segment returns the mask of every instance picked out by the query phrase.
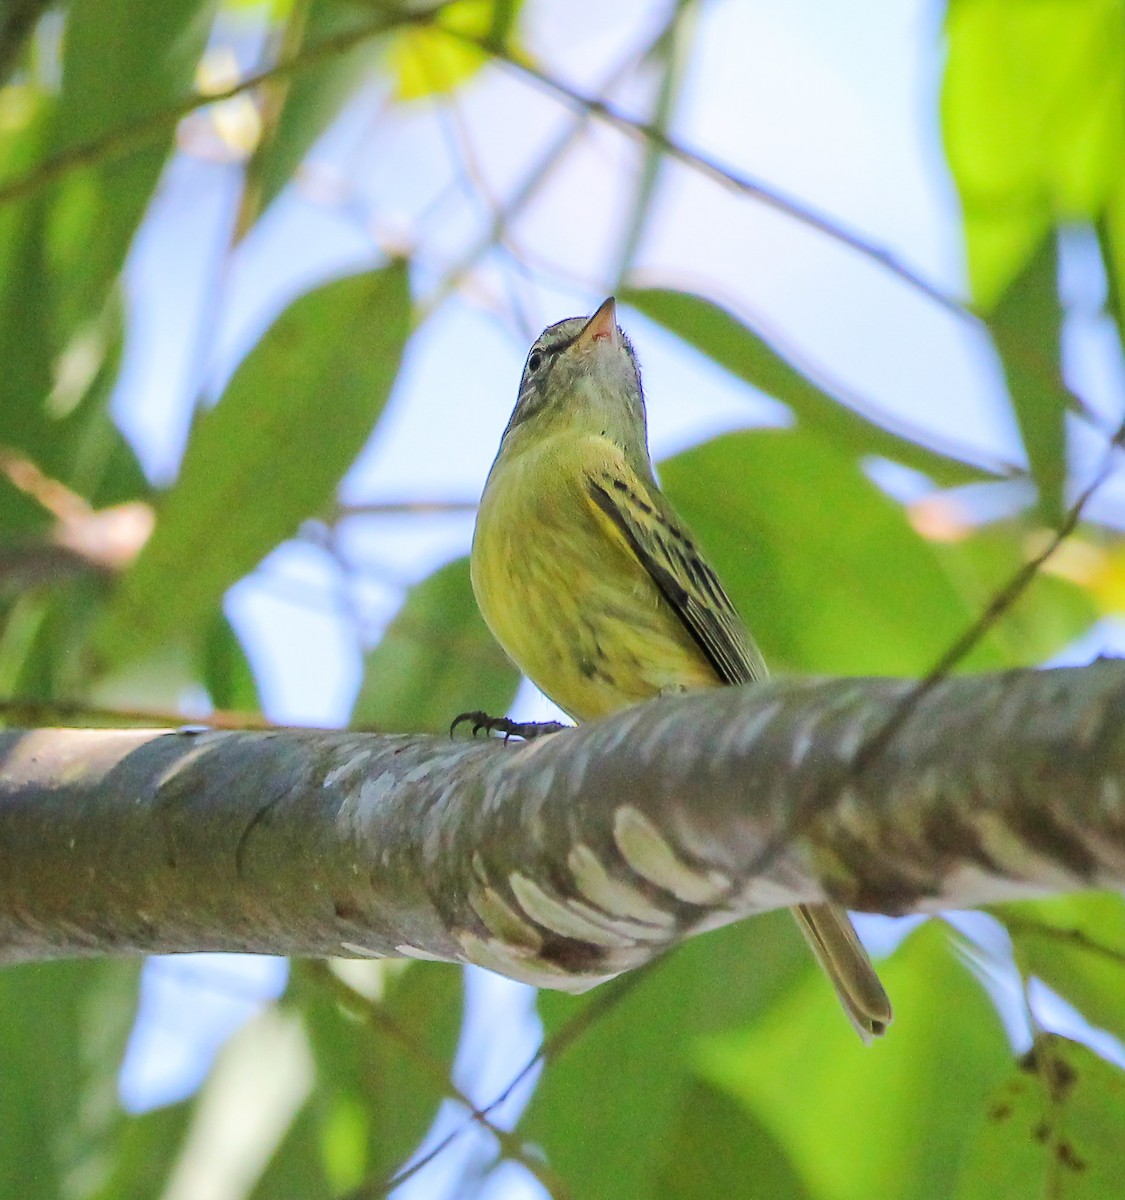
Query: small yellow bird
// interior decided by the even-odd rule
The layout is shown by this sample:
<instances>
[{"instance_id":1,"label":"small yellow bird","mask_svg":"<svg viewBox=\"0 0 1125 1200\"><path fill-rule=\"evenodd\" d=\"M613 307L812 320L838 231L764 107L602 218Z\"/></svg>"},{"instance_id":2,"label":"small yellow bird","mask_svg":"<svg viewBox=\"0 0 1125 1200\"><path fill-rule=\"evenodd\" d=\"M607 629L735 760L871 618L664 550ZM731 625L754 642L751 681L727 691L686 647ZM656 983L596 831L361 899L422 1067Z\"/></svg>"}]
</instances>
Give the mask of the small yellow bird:
<instances>
[{"instance_id":1,"label":"small yellow bird","mask_svg":"<svg viewBox=\"0 0 1125 1200\"><path fill-rule=\"evenodd\" d=\"M591 318L571 318L548 327L530 348L518 397L486 484L477 517L471 557L471 582L485 622L514 663L577 722L591 720L654 697L766 678L765 661L691 534L660 491L651 466L640 372L632 345L617 325L614 298L609 298ZM817 903L792 910L820 965L827 972L849 1017L864 1039L883 1034L892 1017L890 1002L844 909Z\"/></svg>"}]
</instances>

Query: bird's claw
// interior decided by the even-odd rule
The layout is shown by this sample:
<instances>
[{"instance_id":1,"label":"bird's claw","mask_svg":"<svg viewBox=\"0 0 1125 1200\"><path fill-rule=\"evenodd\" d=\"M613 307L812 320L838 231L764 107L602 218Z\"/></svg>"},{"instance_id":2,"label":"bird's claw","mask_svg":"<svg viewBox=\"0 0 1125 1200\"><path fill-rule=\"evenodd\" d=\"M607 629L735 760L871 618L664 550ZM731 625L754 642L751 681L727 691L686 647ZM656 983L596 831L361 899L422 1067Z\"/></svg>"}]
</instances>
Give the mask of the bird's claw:
<instances>
[{"instance_id":1,"label":"bird's claw","mask_svg":"<svg viewBox=\"0 0 1125 1200\"><path fill-rule=\"evenodd\" d=\"M482 711L476 710L459 714L450 725L450 734L451 738L460 724L471 723L471 733L474 738L483 730L490 735L501 734L506 743L513 735L529 742L535 738L558 732L569 727L559 722L516 722L504 717L493 717Z\"/></svg>"}]
</instances>

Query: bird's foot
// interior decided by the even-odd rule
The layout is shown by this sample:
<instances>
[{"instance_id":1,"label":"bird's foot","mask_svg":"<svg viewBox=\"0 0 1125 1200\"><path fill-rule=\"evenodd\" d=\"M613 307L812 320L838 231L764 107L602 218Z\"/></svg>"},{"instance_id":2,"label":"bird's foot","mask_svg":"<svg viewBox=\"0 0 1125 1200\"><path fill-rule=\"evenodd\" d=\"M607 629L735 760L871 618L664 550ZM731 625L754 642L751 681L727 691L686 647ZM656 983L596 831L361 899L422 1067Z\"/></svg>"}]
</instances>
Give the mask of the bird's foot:
<instances>
[{"instance_id":1,"label":"bird's foot","mask_svg":"<svg viewBox=\"0 0 1125 1200\"><path fill-rule=\"evenodd\" d=\"M493 717L482 711L478 710L462 713L456 717L450 727L450 735L453 736L458 726L464 723L470 723L473 738L483 730L490 735L502 735L505 741L515 736L527 741L563 730L570 727L560 722L516 722L504 717Z\"/></svg>"}]
</instances>

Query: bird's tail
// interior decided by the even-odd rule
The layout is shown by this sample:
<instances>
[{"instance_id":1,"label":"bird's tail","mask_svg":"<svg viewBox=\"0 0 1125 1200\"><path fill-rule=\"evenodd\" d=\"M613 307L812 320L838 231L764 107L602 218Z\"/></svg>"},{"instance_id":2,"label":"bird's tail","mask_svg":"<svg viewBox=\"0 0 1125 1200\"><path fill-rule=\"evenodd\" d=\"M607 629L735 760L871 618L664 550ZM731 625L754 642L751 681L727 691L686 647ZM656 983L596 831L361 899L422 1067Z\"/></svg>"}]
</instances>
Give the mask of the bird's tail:
<instances>
[{"instance_id":1,"label":"bird's tail","mask_svg":"<svg viewBox=\"0 0 1125 1200\"><path fill-rule=\"evenodd\" d=\"M798 905L791 910L821 967L831 980L842 1005L861 1037L867 1042L884 1034L893 1017L893 1011L888 997L865 949L859 939L846 911L836 904Z\"/></svg>"}]
</instances>

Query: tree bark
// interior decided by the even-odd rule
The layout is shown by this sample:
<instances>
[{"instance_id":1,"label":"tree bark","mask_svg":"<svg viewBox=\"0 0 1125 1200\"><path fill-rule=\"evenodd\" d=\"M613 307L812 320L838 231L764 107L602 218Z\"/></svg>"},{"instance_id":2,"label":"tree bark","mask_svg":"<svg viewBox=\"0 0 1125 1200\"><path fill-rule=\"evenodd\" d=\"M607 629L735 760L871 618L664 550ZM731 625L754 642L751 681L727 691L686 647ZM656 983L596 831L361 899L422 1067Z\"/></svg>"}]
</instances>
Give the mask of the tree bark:
<instances>
[{"instance_id":1,"label":"tree bark","mask_svg":"<svg viewBox=\"0 0 1125 1200\"><path fill-rule=\"evenodd\" d=\"M854 908L898 915L1085 888L1125 888L1125 662L1103 661L1084 668L957 677L918 695L915 683L889 679L782 680L661 700L526 744L299 730L259 732L46 730L0 732L0 962L105 954L233 950L292 955L398 955L472 962L538 985L578 991L647 961L688 935L769 909L830 898Z\"/></svg>"}]
</instances>

